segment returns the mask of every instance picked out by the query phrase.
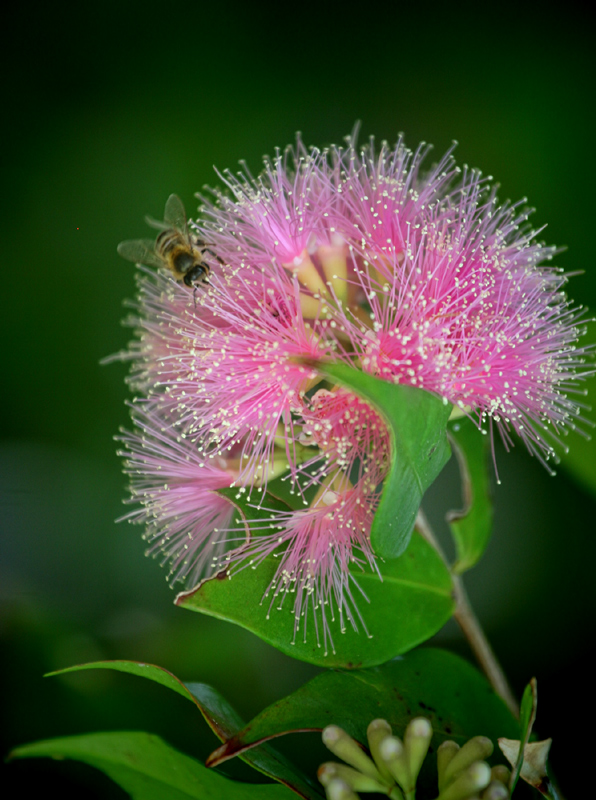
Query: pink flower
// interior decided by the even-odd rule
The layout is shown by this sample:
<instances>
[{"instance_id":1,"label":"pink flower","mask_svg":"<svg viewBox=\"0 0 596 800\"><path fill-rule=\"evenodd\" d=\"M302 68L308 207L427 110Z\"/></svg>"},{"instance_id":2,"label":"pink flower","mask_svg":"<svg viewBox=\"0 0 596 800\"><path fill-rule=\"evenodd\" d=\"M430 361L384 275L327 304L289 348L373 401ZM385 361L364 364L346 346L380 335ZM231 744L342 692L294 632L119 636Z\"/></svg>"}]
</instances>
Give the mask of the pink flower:
<instances>
[{"instance_id":1,"label":"pink flower","mask_svg":"<svg viewBox=\"0 0 596 800\"><path fill-rule=\"evenodd\" d=\"M479 427L496 424L507 445L514 430L542 461L555 456L548 438L579 416L579 406L564 394L582 375L585 350L576 348L579 316L563 295L564 273L543 264L557 251L537 243L519 205L498 207L494 191L477 173L459 172L449 152L426 176L420 171L426 148L410 153L400 140L395 148L369 146L358 152L354 141L328 152L307 151L299 139L296 148L276 157L259 177L223 175L231 196L216 191L214 202L206 200L194 228L224 263L213 263L209 283L194 291L165 276L142 270L136 319L137 338L126 355L133 363L130 384L143 403L134 417L139 433L124 435L134 500L142 505L130 518L146 524L152 552L162 551L174 578L190 587L224 565L230 574L275 552L281 560L268 594L276 601L293 592L295 635L312 610L317 633L327 644L334 615L358 628L359 619L352 566L376 564L369 537L380 488L389 466L389 437L382 418L360 398L323 380L309 364L321 360L339 360L390 381L422 388L440 395L477 420ZM217 490L233 485L265 512L267 485L282 475L305 506L262 523L269 532L250 538L237 526L231 505Z\"/></svg>"},{"instance_id":2,"label":"pink flower","mask_svg":"<svg viewBox=\"0 0 596 800\"><path fill-rule=\"evenodd\" d=\"M130 477L131 502L141 505L122 519L145 525L144 537L150 544L146 554L155 555L162 554L162 564L170 563L168 580L197 583L216 566L230 546L229 533L235 510L233 505L217 491L229 487L238 475L238 460L218 458L201 459L196 450L175 434L171 426L163 426L163 421L155 412L133 409L133 420L137 429L136 433L123 433L119 438L127 448L119 454L125 457L125 470ZM232 546L237 547L239 542L234 539Z\"/></svg>"},{"instance_id":3,"label":"pink flower","mask_svg":"<svg viewBox=\"0 0 596 800\"><path fill-rule=\"evenodd\" d=\"M276 528L275 532L258 536L247 546L227 554L221 561L231 578L244 568L257 568L266 557L274 554L279 557L279 566L262 600L269 602L269 613L273 607L281 609L289 594L293 601L294 642L301 627L303 639L307 640L310 614L317 642L326 649L333 648L333 636L330 625L338 619L340 631L344 632L348 623L358 632L360 624L367 634L366 624L358 608L358 598L367 599L354 572L354 566L362 569L366 563L373 571L378 571L368 536L377 502L376 493L366 493L361 483L352 488L346 479L334 489L322 491L308 509L276 515L272 524L270 512L262 521L262 531Z\"/></svg>"},{"instance_id":4,"label":"pink flower","mask_svg":"<svg viewBox=\"0 0 596 800\"><path fill-rule=\"evenodd\" d=\"M299 443L317 447L317 453L311 461L307 461L300 467L304 473L310 464L324 456L326 474L349 475L355 482L362 483L368 493L374 493L387 470L389 453L387 429L382 419L367 403L349 391L337 387L332 390L320 389L304 404L301 411L302 429L298 439Z\"/></svg>"},{"instance_id":5,"label":"pink flower","mask_svg":"<svg viewBox=\"0 0 596 800\"><path fill-rule=\"evenodd\" d=\"M234 197L215 190L216 204L211 204L207 199L203 209L204 219L218 253L227 263L237 263L243 260L253 268L270 267L272 261L282 264L291 265L300 260L304 252L329 241L329 211L335 201L326 154L314 149L307 151L299 138L295 150L287 148L283 156L278 152L273 162L266 158L264 173L255 180L244 164L244 172L235 177L229 170L220 176Z\"/></svg>"},{"instance_id":6,"label":"pink flower","mask_svg":"<svg viewBox=\"0 0 596 800\"><path fill-rule=\"evenodd\" d=\"M583 348L577 349L578 314L570 308L562 289L567 279L560 270L539 264L554 257L555 249L534 242L535 232L524 227L528 214L517 206L497 206L494 190L485 198L479 174L471 173L420 225L401 256L373 255L369 246L356 260L368 258L375 268L358 272L370 307L371 324L353 323L350 337L366 371L397 383L406 383L438 394L478 420L479 426L496 423L506 446L512 443L510 433L513 429L542 462L557 456L552 441L559 429L579 415L580 407L563 392L575 386L587 354Z\"/></svg>"}]
</instances>

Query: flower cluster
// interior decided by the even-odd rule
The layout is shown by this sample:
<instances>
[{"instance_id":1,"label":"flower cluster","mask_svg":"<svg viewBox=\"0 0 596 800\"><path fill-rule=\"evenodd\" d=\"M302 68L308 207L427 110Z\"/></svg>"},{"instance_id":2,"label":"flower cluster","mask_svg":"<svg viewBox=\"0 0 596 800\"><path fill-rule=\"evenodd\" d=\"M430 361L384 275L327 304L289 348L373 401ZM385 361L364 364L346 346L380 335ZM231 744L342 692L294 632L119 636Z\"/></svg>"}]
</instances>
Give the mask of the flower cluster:
<instances>
[{"instance_id":1,"label":"flower cluster","mask_svg":"<svg viewBox=\"0 0 596 800\"><path fill-rule=\"evenodd\" d=\"M393 735L391 727L385 719L372 720L367 729L367 739L371 756L365 753L357 742L338 726L330 725L323 730L322 739L327 748L347 764L329 762L319 766L318 777L325 789L328 800L358 800L360 793L377 793L386 795L392 800L416 800L416 790L419 773L428 752L433 733L431 724L425 717L411 719L406 727L403 740ZM475 736L460 746L453 740L444 740L437 750L438 800L508 800L510 795L511 771L503 765L490 767L486 760L493 752L493 742L485 736Z\"/></svg>"},{"instance_id":2,"label":"flower cluster","mask_svg":"<svg viewBox=\"0 0 596 800\"><path fill-rule=\"evenodd\" d=\"M549 437L578 416L580 408L563 393L577 381L583 353L577 349L578 312L570 308L562 289L567 278L557 269L543 265L556 251L537 242L521 205L498 205L494 190L478 173L459 170L450 152L433 169L421 173L427 147L411 153L402 142L376 150L373 141L360 150L353 139L323 152L298 144L268 161L257 179L248 172L221 175L227 188L204 201L193 230L222 262L213 261L209 282L194 290L141 266L137 312L132 321L138 336L124 356L132 361L133 417L137 431L122 435L135 510L128 517L145 525L151 553L162 553L172 579L192 588L204 577L276 554L279 563L270 590L272 596L294 594L295 636L309 610L320 616L325 643L334 614L358 628L356 569L377 569L368 535L389 461L389 437L382 417L358 397L324 379L312 365L325 360L341 361L384 379L437 393L491 432L494 422L507 445L514 431L543 462L555 455ZM217 492L230 487L263 512L259 535L248 535L238 521L231 497ZM267 495L282 480L295 501L284 513L267 508Z\"/></svg>"}]
</instances>

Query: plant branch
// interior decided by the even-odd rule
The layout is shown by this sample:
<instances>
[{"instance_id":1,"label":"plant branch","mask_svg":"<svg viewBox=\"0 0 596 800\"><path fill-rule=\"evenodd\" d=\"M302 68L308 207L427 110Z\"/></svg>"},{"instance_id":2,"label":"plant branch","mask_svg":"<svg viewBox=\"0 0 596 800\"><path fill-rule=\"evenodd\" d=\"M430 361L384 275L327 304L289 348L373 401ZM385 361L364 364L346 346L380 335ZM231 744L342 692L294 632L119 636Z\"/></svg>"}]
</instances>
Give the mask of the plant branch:
<instances>
[{"instance_id":1,"label":"plant branch","mask_svg":"<svg viewBox=\"0 0 596 800\"><path fill-rule=\"evenodd\" d=\"M519 706L510 687L504 672L491 646L469 601L461 576L452 573L455 604L454 617L460 627L484 673L495 691L503 700L515 717L519 719ZM416 519L416 528L425 539L436 551L450 570L450 564L421 508Z\"/></svg>"}]
</instances>

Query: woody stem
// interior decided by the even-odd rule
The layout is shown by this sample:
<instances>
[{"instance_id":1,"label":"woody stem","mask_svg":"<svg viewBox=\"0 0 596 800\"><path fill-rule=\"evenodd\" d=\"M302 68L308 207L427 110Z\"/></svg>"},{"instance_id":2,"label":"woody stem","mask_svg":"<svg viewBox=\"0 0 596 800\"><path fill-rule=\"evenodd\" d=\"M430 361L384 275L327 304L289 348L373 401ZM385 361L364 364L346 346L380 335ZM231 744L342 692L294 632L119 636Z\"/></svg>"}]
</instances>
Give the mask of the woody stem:
<instances>
[{"instance_id":1,"label":"woody stem","mask_svg":"<svg viewBox=\"0 0 596 800\"><path fill-rule=\"evenodd\" d=\"M454 588L453 593L456 605L454 613L454 617L459 625L484 673L495 691L503 700L515 717L519 718L519 706L500 664L484 632L468 598L461 576L451 573ZM431 546L435 549L446 565L450 570L450 565L424 513L419 509L415 527Z\"/></svg>"}]
</instances>

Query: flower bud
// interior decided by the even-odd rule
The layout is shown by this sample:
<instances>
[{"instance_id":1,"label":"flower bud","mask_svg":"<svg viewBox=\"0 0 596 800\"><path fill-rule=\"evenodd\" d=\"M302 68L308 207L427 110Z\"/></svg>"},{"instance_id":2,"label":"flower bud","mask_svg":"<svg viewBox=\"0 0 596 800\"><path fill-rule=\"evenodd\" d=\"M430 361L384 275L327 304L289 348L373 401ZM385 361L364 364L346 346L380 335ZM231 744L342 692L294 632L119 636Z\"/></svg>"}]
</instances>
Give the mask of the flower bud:
<instances>
[{"instance_id":1,"label":"flower bud","mask_svg":"<svg viewBox=\"0 0 596 800\"><path fill-rule=\"evenodd\" d=\"M374 763L363 751L359 744L353 739L342 729L335 725L329 725L322 731L322 739L327 748L334 754L363 774L368 776L382 783L384 782L382 777Z\"/></svg>"},{"instance_id":2,"label":"flower bud","mask_svg":"<svg viewBox=\"0 0 596 800\"><path fill-rule=\"evenodd\" d=\"M385 764L396 781L407 794L415 788L410 776L406 752L404 746L399 738L392 736L388 736L382 742L380 746L380 757Z\"/></svg>"},{"instance_id":3,"label":"flower bud","mask_svg":"<svg viewBox=\"0 0 596 800\"><path fill-rule=\"evenodd\" d=\"M509 789L502 782L493 780L481 795L481 800L508 800L509 796Z\"/></svg>"},{"instance_id":4,"label":"flower bud","mask_svg":"<svg viewBox=\"0 0 596 800\"><path fill-rule=\"evenodd\" d=\"M332 780L339 779L349 786L354 791L386 793L388 787L385 782L381 783L373 778L363 774L359 771L345 765L329 762L320 766L317 775L323 786L327 786Z\"/></svg>"},{"instance_id":5,"label":"flower bud","mask_svg":"<svg viewBox=\"0 0 596 800\"><path fill-rule=\"evenodd\" d=\"M462 746L459 751L453 758L445 769L444 784L447 785L454 779L457 774L475 762L482 761L491 755L494 748L491 740L483 736L476 736L471 739Z\"/></svg>"},{"instance_id":6,"label":"flower bud","mask_svg":"<svg viewBox=\"0 0 596 800\"><path fill-rule=\"evenodd\" d=\"M367 731L367 735L370 751L375 763L384 779L393 784L393 778L387 766L380 755L380 747L382 742L388 737L392 735L392 731L391 727L387 721L382 719L375 719L369 725Z\"/></svg>"},{"instance_id":7,"label":"flower bud","mask_svg":"<svg viewBox=\"0 0 596 800\"><path fill-rule=\"evenodd\" d=\"M511 771L503 764L495 766L491 769L491 777L493 781L498 781L502 783L506 786L508 786L510 781L511 775Z\"/></svg>"},{"instance_id":8,"label":"flower bud","mask_svg":"<svg viewBox=\"0 0 596 800\"><path fill-rule=\"evenodd\" d=\"M325 788L328 800L359 800L358 796L345 782L336 778L331 780Z\"/></svg>"},{"instance_id":9,"label":"flower bud","mask_svg":"<svg viewBox=\"0 0 596 800\"><path fill-rule=\"evenodd\" d=\"M414 787L423 762L427 754L433 731L430 722L425 718L420 717L412 720L407 727L404 736L404 743L406 751L406 756L412 788Z\"/></svg>"},{"instance_id":10,"label":"flower bud","mask_svg":"<svg viewBox=\"0 0 596 800\"><path fill-rule=\"evenodd\" d=\"M337 777L336 766L334 763L329 762L321 765L317 771L317 777L320 782L324 787L328 786L331 781Z\"/></svg>"},{"instance_id":11,"label":"flower bud","mask_svg":"<svg viewBox=\"0 0 596 800\"><path fill-rule=\"evenodd\" d=\"M448 782L445 777L446 769L460 749L460 746L455 742L451 740L445 740L439 747L437 751L437 760L438 778L439 792L446 786Z\"/></svg>"},{"instance_id":12,"label":"flower bud","mask_svg":"<svg viewBox=\"0 0 596 800\"><path fill-rule=\"evenodd\" d=\"M466 800L476 795L482 790L486 788L490 783L491 773L489 765L485 762L475 762L470 765L462 772L440 793L438 800Z\"/></svg>"}]
</instances>

